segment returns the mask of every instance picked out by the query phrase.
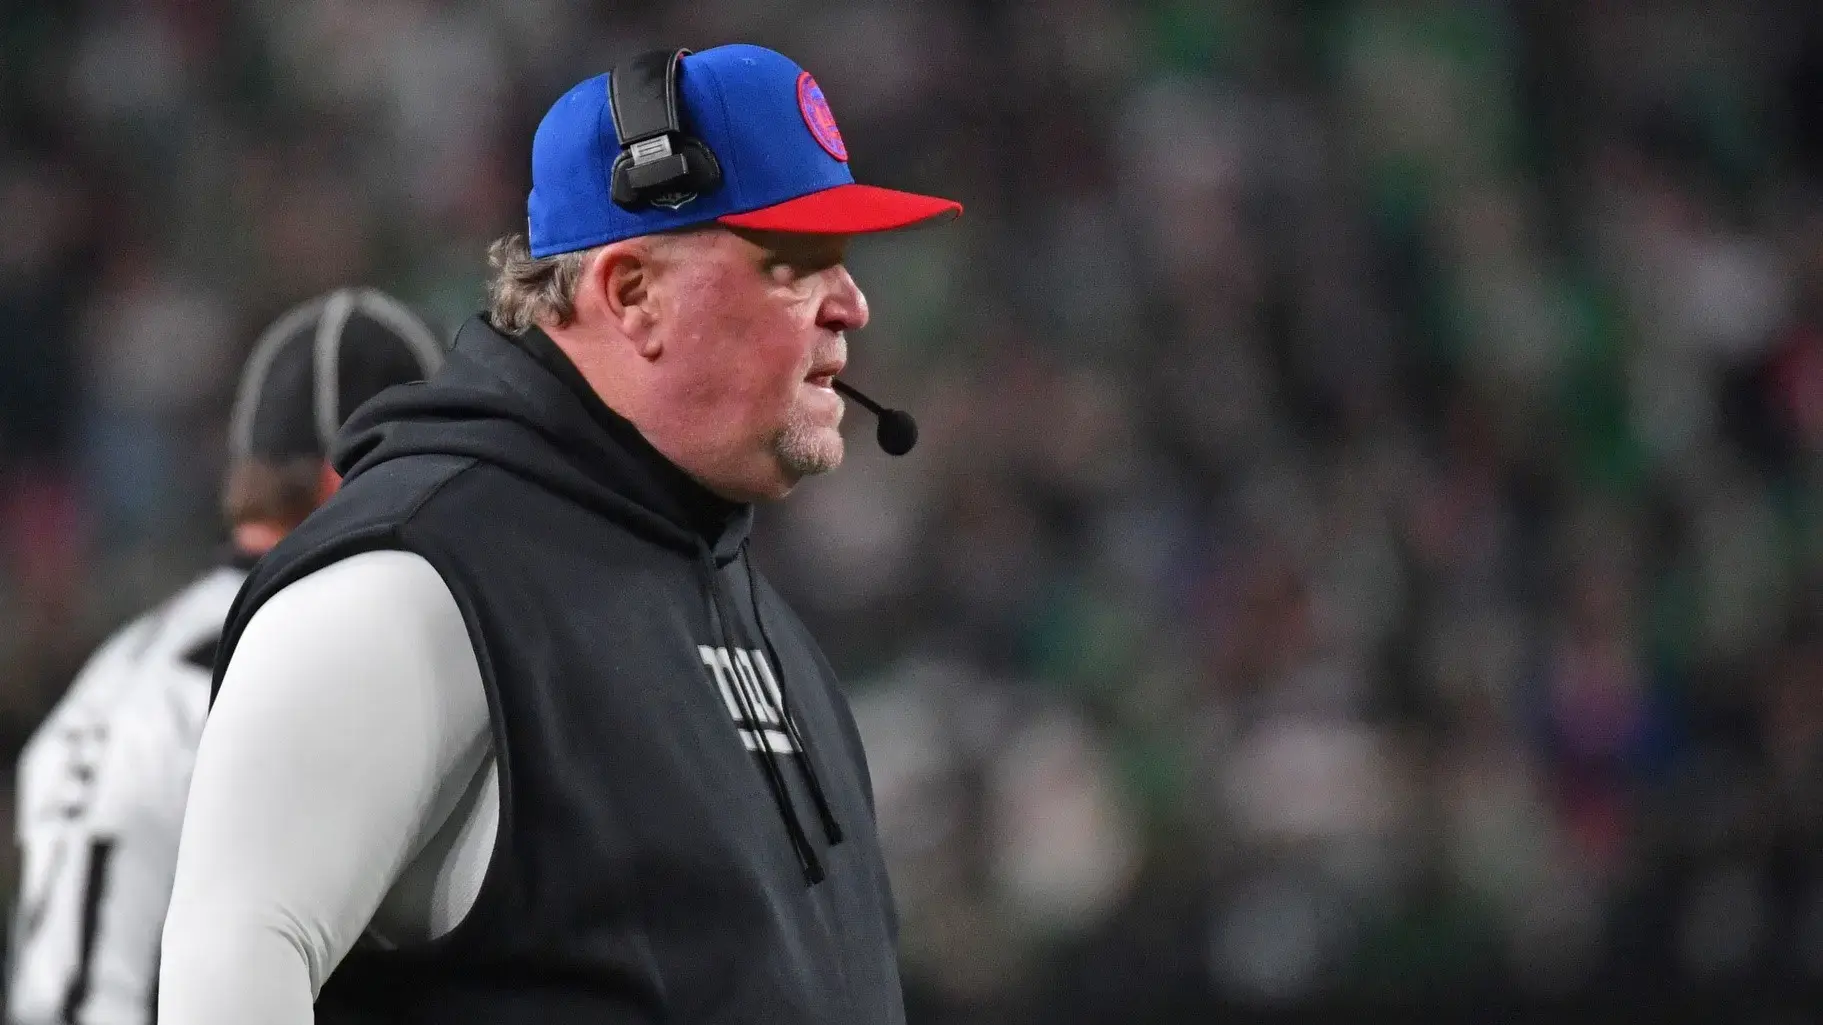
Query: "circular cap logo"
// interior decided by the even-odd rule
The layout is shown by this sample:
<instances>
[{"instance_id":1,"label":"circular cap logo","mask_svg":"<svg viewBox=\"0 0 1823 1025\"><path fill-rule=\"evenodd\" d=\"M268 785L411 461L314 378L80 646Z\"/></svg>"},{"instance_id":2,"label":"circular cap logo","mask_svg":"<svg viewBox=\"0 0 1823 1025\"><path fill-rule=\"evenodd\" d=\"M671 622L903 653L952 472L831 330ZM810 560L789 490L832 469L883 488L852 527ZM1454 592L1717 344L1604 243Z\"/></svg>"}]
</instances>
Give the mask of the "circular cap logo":
<instances>
[{"instance_id":1,"label":"circular cap logo","mask_svg":"<svg viewBox=\"0 0 1823 1025\"><path fill-rule=\"evenodd\" d=\"M833 114L823 92L809 72L805 71L798 77L797 88L798 100L801 112L812 135L823 149L837 160L847 162L848 154Z\"/></svg>"}]
</instances>

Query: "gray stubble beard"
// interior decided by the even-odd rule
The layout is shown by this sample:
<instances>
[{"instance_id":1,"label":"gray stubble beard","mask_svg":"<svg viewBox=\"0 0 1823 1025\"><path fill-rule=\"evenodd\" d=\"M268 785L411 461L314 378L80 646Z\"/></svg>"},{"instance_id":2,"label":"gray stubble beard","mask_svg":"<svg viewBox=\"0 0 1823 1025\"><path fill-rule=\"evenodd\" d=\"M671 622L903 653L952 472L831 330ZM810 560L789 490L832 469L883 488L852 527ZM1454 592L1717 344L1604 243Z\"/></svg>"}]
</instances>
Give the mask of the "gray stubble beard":
<instances>
[{"instance_id":1,"label":"gray stubble beard","mask_svg":"<svg viewBox=\"0 0 1823 1025\"><path fill-rule=\"evenodd\" d=\"M842 463L845 446L840 434L832 431L827 435L822 427L805 424L801 418L793 416L774 438L772 447L782 466L798 478L817 475L833 471ZM824 442L826 436L834 440Z\"/></svg>"}]
</instances>

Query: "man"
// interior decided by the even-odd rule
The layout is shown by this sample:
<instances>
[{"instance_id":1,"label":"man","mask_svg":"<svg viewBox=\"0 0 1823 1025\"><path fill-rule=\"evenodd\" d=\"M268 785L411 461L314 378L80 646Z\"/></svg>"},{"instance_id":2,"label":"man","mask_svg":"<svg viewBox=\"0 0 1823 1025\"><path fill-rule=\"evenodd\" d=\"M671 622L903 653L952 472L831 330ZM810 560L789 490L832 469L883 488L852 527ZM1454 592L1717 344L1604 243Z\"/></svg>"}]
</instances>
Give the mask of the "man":
<instances>
[{"instance_id":1,"label":"man","mask_svg":"<svg viewBox=\"0 0 1823 1025\"><path fill-rule=\"evenodd\" d=\"M338 480L326 461L328 442L348 413L387 386L421 378L441 361L441 350L431 332L400 303L372 289L343 289L304 303L284 315L262 335L243 373L233 417L224 508L233 534L228 558L178 594L119 631L99 649L25 748L19 766L17 834L24 862L8 992L8 1019L15 1024L138 1025L152 1020L160 936L170 892L190 771L208 702L215 652L226 614L252 563L334 491Z\"/></svg>"},{"instance_id":2,"label":"man","mask_svg":"<svg viewBox=\"0 0 1823 1025\"><path fill-rule=\"evenodd\" d=\"M804 627L746 556L752 502L783 498L805 476L834 469L844 456L835 379L846 359L845 333L867 323L867 302L842 264L848 237L959 214L957 203L853 184L842 139L816 81L780 53L730 45L688 56L660 52L582 83L555 102L534 139L527 236L496 243L490 312L461 328L446 368L426 386L366 408L337 443L343 490L264 560L231 612L215 702L195 770L164 951L160 1014L184 1025L331 1022L903 1022L893 916L860 741L830 668Z\"/></svg>"}]
</instances>

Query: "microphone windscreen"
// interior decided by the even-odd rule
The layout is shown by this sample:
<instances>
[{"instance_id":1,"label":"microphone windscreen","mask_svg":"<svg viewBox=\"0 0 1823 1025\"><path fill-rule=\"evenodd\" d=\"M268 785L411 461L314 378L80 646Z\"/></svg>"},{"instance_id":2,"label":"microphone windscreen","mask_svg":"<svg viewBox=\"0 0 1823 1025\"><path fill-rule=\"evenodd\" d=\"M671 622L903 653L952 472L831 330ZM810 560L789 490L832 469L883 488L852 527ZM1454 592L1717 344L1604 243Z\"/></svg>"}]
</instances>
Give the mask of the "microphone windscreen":
<instances>
[{"instance_id":1,"label":"microphone windscreen","mask_svg":"<svg viewBox=\"0 0 1823 1025\"><path fill-rule=\"evenodd\" d=\"M915 420L907 413L901 410L887 409L880 412L876 434L879 447L889 455L898 456L906 454L915 446L918 438L918 430Z\"/></svg>"}]
</instances>

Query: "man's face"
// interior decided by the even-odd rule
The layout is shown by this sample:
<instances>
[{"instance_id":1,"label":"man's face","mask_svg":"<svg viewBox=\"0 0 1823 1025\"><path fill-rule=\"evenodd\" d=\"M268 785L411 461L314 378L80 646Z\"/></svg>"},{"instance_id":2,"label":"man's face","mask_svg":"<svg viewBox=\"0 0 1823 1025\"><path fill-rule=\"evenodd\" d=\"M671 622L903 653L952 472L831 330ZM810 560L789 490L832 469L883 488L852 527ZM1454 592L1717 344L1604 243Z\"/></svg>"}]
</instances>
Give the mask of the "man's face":
<instances>
[{"instance_id":1,"label":"man's face","mask_svg":"<svg viewBox=\"0 0 1823 1025\"><path fill-rule=\"evenodd\" d=\"M654 281L664 312L658 326L666 355L660 361L672 407L698 441L717 491L740 499L781 498L805 475L827 472L840 464L845 450L839 428L845 404L830 385L847 361L845 331L864 327L869 317L865 298L843 265L847 237L715 229L674 239L661 258L663 268Z\"/></svg>"}]
</instances>

